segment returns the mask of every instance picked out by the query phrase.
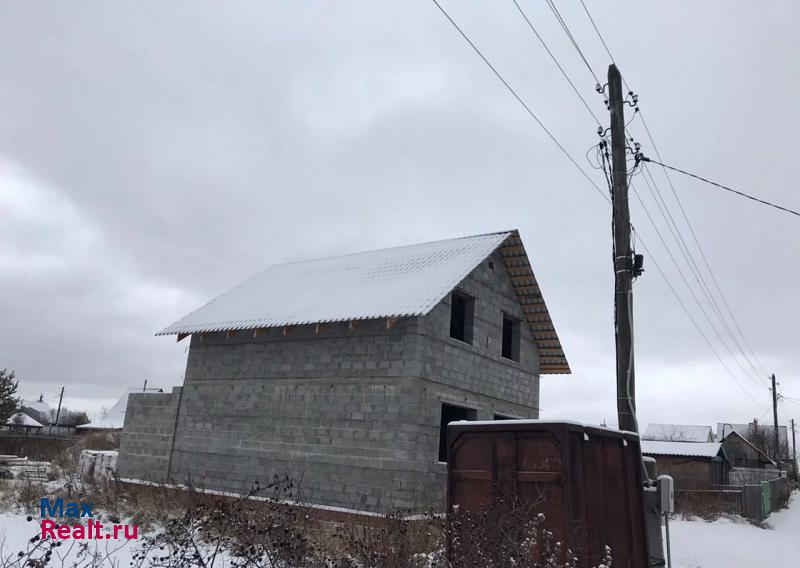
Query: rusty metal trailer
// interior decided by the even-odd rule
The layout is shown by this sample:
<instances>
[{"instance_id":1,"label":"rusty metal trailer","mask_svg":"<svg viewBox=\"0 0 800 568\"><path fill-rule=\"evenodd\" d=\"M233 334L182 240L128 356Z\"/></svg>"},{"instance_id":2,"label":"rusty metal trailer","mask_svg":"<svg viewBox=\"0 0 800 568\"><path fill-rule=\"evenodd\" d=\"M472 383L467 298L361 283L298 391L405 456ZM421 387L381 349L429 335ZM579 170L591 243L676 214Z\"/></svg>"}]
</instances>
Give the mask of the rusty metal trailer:
<instances>
[{"instance_id":1,"label":"rusty metal trailer","mask_svg":"<svg viewBox=\"0 0 800 568\"><path fill-rule=\"evenodd\" d=\"M614 567L647 567L648 559L643 503L643 468L638 434L568 422L550 422L534 420L511 420L488 422L455 422L448 425L448 515L455 511L479 514L491 508L526 505L535 514L544 513L549 530L577 556L581 567L597 566L602 560L606 546L611 547Z\"/></svg>"}]
</instances>

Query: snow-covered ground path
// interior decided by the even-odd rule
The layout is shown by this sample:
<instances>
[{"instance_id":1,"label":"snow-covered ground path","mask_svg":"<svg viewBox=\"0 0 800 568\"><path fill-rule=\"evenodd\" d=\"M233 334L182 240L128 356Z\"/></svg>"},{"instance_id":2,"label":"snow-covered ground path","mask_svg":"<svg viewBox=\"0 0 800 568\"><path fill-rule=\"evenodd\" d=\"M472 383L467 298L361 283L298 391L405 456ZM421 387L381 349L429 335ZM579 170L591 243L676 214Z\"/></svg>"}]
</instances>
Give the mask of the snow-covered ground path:
<instances>
[{"instance_id":1,"label":"snow-covered ground path","mask_svg":"<svg viewBox=\"0 0 800 568\"><path fill-rule=\"evenodd\" d=\"M673 520L670 524L673 568L759 568L769 566L787 567L800 565L800 494L795 492L788 509L772 514L766 523L772 528L760 528L747 523L721 519L713 522Z\"/></svg>"}]
</instances>

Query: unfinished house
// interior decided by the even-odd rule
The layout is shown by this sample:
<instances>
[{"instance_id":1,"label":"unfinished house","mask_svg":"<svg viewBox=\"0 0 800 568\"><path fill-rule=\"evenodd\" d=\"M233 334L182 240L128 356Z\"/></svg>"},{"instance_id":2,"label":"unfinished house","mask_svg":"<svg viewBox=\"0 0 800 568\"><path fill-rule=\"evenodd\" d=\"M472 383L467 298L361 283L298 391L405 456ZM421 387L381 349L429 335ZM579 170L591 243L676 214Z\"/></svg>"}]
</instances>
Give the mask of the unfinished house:
<instances>
[{"instance_id":1,"label":"unfinished house","mask_svg":"<svg viewBox=\"0 0 800 568\"><path fill-rule=\"evenodd\" d=\"M565 374L571 372L518 232L510 231L273 266L159 332L190 341L184 385L167 394L133 393L129 397L120 452L120 477L128 479L193 485L228 492L243 492L278 475L300 480L304 498L311 503L376 512L444 505L447 455L445 427L452 420L538 418L540 374Z\"/></svg>"}]
</instances>

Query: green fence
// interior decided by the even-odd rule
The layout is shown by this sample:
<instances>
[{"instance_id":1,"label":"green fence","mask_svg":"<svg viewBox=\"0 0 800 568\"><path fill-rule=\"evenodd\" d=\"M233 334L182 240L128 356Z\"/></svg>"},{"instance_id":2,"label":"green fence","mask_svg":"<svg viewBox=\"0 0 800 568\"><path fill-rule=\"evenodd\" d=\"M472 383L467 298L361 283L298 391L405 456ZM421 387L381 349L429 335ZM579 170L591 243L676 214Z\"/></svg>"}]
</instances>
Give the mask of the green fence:
<instances>
[{"instance_id":1,"label":"green fence","mask_svg":"<svg viewBox=\"0 0 800 568\"><path fill-rule=\"evenodd\" d=\"M762 518L766 518L769 517L772 511L772 503L771 490L772 486L770 481L762 481L761 484Z\"/></svg>"}]
</instances>

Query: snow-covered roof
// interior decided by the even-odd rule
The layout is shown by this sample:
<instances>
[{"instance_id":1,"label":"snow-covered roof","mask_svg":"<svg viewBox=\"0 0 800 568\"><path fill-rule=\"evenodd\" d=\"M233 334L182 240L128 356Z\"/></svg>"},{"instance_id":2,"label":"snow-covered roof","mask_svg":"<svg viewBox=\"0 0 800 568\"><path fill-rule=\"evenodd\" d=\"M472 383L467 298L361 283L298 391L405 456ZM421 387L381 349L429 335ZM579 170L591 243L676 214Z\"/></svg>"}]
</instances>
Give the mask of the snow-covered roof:
<instances>
[{"instance_id":1,"label":"snow-covered roof","mask_svg":"<svg viewBox=\"0 0 800 568\"><path fill-rule=\"evenodd\" d=\"M660 424L652 423L647 426L643 439L669 441L702 442L709 442L713 441L713 432L711 426L694 425Z\"/></svg>"},{"instance_id":2,"label":"snow-covered roof","mask_svg":"<svg viewBox=\"0 0 800 568\"><path fill-rule=\"evenodd\" d=\"M47 402L36 400L30 400L24 399L20 402L20 406L23 407L32 409L44 415L49 416L51 412L51 408Z\"/></svg>"},{"instance_id":3,"label":"snow-covered roof","mask_svg":"<svg viewBox=\"0 0 800 568\"><path fill-rule=\"evenodd\" d=\"M26 414L22 412L18 412L6 421L6 425L18 426L43 427L42 424Z\"/></svg>"},{"instance_id":4,"label":"snow-covered roof","mask_svg":"<svg viewBox=\"0 0 800 568\"><path fill-rule=\"evenodd\" d=\"M129 388L117 401L109 410L104 417L98 419L87 424L77 426L77 428L82 429L114 430L123 428L126 409L127 407L128 397L131 392L138 392L142 389Z\"/></svg>"},{"instance_id":5,"label":"snow-covered roof","mask_svg":"<svg viewBox=\"0 0 800 568\"><path fill-rule=\"evenodd\" d=\"M774 425L758 423L757 427L754 423L744 424L717 423L717 439L722 441L722 432L724 431L726 436L735 431L750 442L756 428L767 436L774 436ZM778 425L779 442L783 445L788 445L788 430L786 426Z\"/></svg>"},{"instance_id":6,"label":"snow-covered roof","mask_svg":"<svg viewBox=\"0 0 800 568\"><path fill-rule=\"evenodd\" d=\"M367 319L419 316L427 314L486 258L499 248L540 352L540 372L544 374L569 373L569 367L517 230L499 232L312 260L274 265L216 298L160 331L157 335L180 334L252 329Z\"/></svg>"},{"instance_id":7,"label":"snow-covered roof","mask_svg":"<svg viewBox=\"0 0 800 568\"><path fill-rule=\"evenodd\" d=\"M721 452L722 444L718 443L690 442L682 442L643 440L641 442L641 450L643 454L648 455L676 456L699 457L704 457L709 458L716 457Z\"/></svg>"}]
</instances>

